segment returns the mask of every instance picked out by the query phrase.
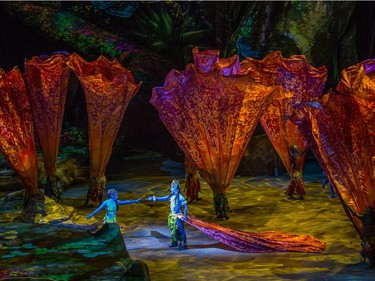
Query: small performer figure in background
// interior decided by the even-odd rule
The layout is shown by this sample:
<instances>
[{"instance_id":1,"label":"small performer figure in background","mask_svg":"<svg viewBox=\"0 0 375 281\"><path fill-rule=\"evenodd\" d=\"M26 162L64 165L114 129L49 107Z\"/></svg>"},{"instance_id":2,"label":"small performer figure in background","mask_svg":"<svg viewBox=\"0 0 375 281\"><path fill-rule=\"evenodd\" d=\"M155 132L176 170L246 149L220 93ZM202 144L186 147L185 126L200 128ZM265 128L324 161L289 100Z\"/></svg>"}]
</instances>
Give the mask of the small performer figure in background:
<instances>
[{"instance_id":1,"label":"small performer figure in background","mask_svg":"<svg viewBox=\"0 0 375 281\"><path fill-rule=\"evenodd\" d=\"M198 195L201 189L199 172L198 170L190 160L185 155L185 172L186 170L185 183L184 192L189 203L191 202L200 200L199 195Z\"/></svg>"},{"instance_id":2,"label":"small performer figure in background","mask_svg":"<svg viewBox=\"0 0 375 281\"><path fill-rule=\"evenodd\" d=\"M178 246L181 251L187 249L186 236L182 219L183 220L188 221L187 212L187 204L185 199L181 193L180 188L179 181L173 180L171 184L170 191L171 193L168 195L163 197L149 196L145 199L148 201L170 201L170 213L168 219L168 225L170 229L170 233L172 241L172 244L168 247L176 247ZM184 210L182 215L181 211L182 206Z\"/></svg>"},{"instance_id":3,"label":"small performer figure in background","mask_svg":"<svg viewBox=\"0 0 375 281\"><path fill-rule=\"evenodd\" d=\"M330 190L330 198L334 198L335 197L335 193L332 185L325 173L323 172L322 188L323 190L328 183L328 186Z\"/></svg>"},{"instance_id":4,"label":"small performer figure in background","mask_svg":"<svg viewBox=\"0 0 375 281\"><path fill-rule=\"evenodd\" d=\"M291 177L291 181L286 192L286 195L287 193L289 199L297 199L292 195L297 194L299 200L303 200L304 199L305 191L302 170L303 172L304 160L304 155L306 154L307 150L300 152L299 151L296 145L292 145L289 149L289 153L291 161L291 169L290 173Z\"/></svg>"},{"instance_id":5,"label":"small performer figure in background","mask_svg":"<svg viewBox=\"0 0 375 281\"><path fill-rule=\"evenodd\" d=\"M107 193L108 199L103 202L97 209L87 216L87 219L89 219L100 211L104 208L105 208L106 212L105 219L104 217L103 223L116 223L116 214L119 207L119 205L125 205L129 204L138 203L143 199L139 198L135 200L126 200L122 201L118 200L118 194L116 190L114 189L109 189Z\"/></svg>"}]
</instances>

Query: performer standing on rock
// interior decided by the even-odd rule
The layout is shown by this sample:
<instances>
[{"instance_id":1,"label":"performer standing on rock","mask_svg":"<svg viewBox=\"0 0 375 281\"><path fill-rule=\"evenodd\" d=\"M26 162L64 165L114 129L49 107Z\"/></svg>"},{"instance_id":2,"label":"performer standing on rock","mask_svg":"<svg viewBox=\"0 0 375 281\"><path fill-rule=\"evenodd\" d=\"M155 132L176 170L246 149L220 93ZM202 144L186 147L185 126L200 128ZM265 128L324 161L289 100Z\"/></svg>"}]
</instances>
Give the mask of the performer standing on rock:
<instances>
[{"instance_id":1,"label":"performer standing on rock","mask_svg":"<svg viewBox=\"0 0 375 281\"><path fill-rule=\"evenodd\" d=\"M111 189L107 191L108 199L103 202L96 210L87 216L87 219L92 219L90 218L99 212L100 212L104 207L106 211L106 214L103 220L104 223L116 223L116 214L119 207L119 205L126 205L131 204L138 203L141 201L141 197L135 200L123 200L125 201L118 200L118 194L116 190L115 189Z\"/></svg>"}]
</instances>

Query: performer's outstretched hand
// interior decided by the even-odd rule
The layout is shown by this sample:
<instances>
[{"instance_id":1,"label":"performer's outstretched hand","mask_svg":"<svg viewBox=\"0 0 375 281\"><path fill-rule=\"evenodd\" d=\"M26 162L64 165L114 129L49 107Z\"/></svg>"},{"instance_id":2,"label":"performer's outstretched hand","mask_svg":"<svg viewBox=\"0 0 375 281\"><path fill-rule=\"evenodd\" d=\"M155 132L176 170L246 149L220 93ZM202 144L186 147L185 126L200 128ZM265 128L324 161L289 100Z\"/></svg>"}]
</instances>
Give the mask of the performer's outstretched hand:
<instances>
[{"instance_id":1,"label":"performer's outstretched hand","mask_svg":"<svg viewBox=\"0 0 375 281\"><path fill-rule=\"evenodd\" d=\"M156 201L156 196L147 196L146 201Z\"/></svg>"},{"instance_id":2,"label":"performer's outstretched hand","mask_svg":"<svg viewBox=\"0 0 375 281\"><path fill-rule=\"evenodd\" d=\"M177 217L182 220L187 221L188 221L188 217L181 214L178 214Z\"/></svg>"}]
</instances>

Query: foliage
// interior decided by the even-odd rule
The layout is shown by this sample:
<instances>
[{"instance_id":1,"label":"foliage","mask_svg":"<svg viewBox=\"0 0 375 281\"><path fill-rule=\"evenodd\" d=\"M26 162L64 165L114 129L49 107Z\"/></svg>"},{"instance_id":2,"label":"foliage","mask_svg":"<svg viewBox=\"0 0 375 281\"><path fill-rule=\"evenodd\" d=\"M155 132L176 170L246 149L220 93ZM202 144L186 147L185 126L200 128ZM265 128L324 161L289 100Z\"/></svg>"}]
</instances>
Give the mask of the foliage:
<instances>
[{"instance_id":1,"label":"foliage","mask_svg":"<svg viewBox=\"0 0 375 281\"><path fill-rule=\"evenodd\" d=\"M87 135L80 129L76 127L71 127L64 130L63 131L61 135L61 141L60 145L63 146L87 146Z\"/></svg>"},{"instance_id":2,"label":"foliage","mask_svg":"<svg viewBox=\"0 0 375 281\"><path fill-rule=\"evenodd\" d=\"M191 61L191 53L193 48L197 46L208 36L212 33L212 29L204 29L196 30L194 19L182 10L181 6L176 2L170 10L165 7L161 7L159 11L148 6L137 12L135 18L137 28L129 32L129 36L137 43L150 50L170 58L178 62L181 66Z\"/></svg>"},{"instance_id":3,"label":"foliage","mask_svg":"<svg viewBox=\"0 0 375 281\"><path fill-rule=\"evenodd\" d=\"M93 6L98 9L103 10L108 14L126 18L130 17L137 8L138 8L139 4L138 2L120 1L90 1Z\"/></svg>"},{"instance_id":4,"label":"foliage","mask_svg":"<svg viewBox=\"0 0 375 281\"><path fill-rule=\"evenodd\" d=\"M58 281L66 281L71 280L72 276L73 277L75 276L72 274L63 274L61 275L45 275L41 277L46 278L47 278L51 280Z\"/></svg>"}]
</instances>

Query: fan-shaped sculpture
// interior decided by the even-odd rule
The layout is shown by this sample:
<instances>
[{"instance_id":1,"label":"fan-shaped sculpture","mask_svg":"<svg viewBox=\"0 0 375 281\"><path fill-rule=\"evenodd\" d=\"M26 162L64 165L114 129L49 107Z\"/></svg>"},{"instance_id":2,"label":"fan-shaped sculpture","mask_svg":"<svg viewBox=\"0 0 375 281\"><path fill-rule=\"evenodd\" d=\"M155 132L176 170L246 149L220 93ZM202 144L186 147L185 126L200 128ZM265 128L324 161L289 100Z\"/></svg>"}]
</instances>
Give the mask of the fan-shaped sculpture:
<instances>
[{"instance_id":1,"label":"fan-shaped sculpture","mask_svg":"<svg viewBox=\"0 0 375 281\"><path fill-rule=\"evenodd\" d=\"M100 56L96 61L88 62L76 54L72 54L67 63L78 78L83 88L85 94L88 117L88 129L90 164L90 185L85 204L86 206L90 198L93 202L102 201L102 195L105 190L106 179L105 174L106 167L112 152L112 147L123 118L126 109L131 99L138 92L141 82L137 85L132 74L116 60L111 61L107 60L104 56Z\"/></svg>"},{"instance_id":2,"label":"fan-shaped sculpture","mask_svg":"<svg viewBox=\"0 0 375 281\"><path fill-rule=\"evenodd\" d=\"M66 63L67 58L70 54L57 53L51 56L34 57L30 60L26 60L24 64L25 68L25 72L24 76L28 91L35 126L43 158L45 172L47 177L47 183L44 193L48 196L60 200L61 198L61 191L58 187L56 171L57 169L57 161L62 124L63 120L66 96L67 95L70 70Z\"/></svg>"},{"instance_id":3,"label":"fan-shaped sculpture","mask_svg":"<svg viewBox=\"0 0 375 281\"><path fill-rule=\"evenodd\" d=\"M286 192L291 197L295 192L302 198L305 193L302 172L305 160L305 154L302 153L307 151L307 144L302 135L297 129L297 126L284 116L290 116L293 109L292 106L297 103L309 101L321 96L325 83L327 75L327 69L323 66L317 69L308 64L306 58L302 55L295 55L288 58L283 58L281 52L277 51L269 54L262 60L258 60L250 58L245 59L241 64L241 69L247 69L254 80L266 86L282 86L283 90L284 99L275 99L272 103L266 110L261 118L261 123L270 140L277 152L292 179ZM294 146L296 146L298 153L293 154Z\"/></svg>"},{"instance_id":4,"label":"fan-shaped sculpture","mask_svg":"<svg viewBox=\"0 0 375 281\"><path fill-rule=\"evenodd\" d=\"M11 166L20 178L27 191L29 196L34 197L39 194L37 183L38 177L38 163L34 138L34 132L32 114L25 84L23 77L17 66L7 74L0 68L0 148L1 152Z\"/></svg>"},{"instance_id":5,"label":"fan-shaped sculpture","mask_svg":"<svg viewBox=\"0 0 375 281\"><path fill-rule=\"evenodd\" d=\"M362 240L363 249L362 254L370 260L373 266L375 262L375 167L375 139L374 128L375 112L374 108L375 102L375 60L369 60L343 70L341 75L341 79L336 92L331 91L316 102L304 103L298 106L290 119L298 125L299 129L306 138L314 154L323 168L339 197L349 218L353 223Z\"/></svg>"},{"instance_id":6,"label":"fan-shaped sculpture","mask_svg":"<svg viewBox=\"0 0 375 281\"><path fill-rule=\"evenodd\" d=\"M213 191L215 210L218 217L228 217L228 204L226 192L237 169L244 152L262 113L271 100L273 93L279 93L279 87L267 87L256 84L248 74L240 69L239 59L236 55L227 59L219 59L219 51L211 50L200 52L196 49L193 49L194 64L188 64L183 71L172 70L166 78L164 87L154 87L152 93L151 104L158 110L160 118L184 153L196 166Z\"/></svg>"}]
</instances>

